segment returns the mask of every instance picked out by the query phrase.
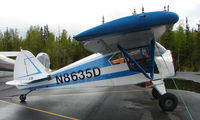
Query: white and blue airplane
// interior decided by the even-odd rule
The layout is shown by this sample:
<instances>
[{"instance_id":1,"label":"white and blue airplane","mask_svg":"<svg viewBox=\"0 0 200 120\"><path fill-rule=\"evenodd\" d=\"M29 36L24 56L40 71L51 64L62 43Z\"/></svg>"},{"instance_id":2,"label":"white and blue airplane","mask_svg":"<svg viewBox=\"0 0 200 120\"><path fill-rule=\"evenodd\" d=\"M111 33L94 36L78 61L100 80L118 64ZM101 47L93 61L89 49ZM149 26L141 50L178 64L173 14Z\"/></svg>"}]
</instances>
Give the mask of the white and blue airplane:
<instances>
[{"instance_id":1,"label":"white and blue airplane","mask_svg":"<svg viewBox=\"0 0 200 120\"><path fill-rule=\"evenodd\" d=\"M6 52L0 52L0 71L13 71L14 67L15 60L8 57L16 57L19 52L13 51L12 52L8 51Z\"/></svg>"},{"instance_id":2,"label":"white and blue airplane","mask_svg":"<svg viewBox=\"0 0 200 120\"><path fill-rule=\"evenodd\" d=\"M30 90L25 94L20 95L20 100L25 102L27 94L34 90L46 88L54 88L61 87L65 88L86 87L109 86L117 86L133 84L137 84L151 82L153 88L152 93L154 98L159 99L159 105L163 111L172 111L177 107L178 101L176 96L170 93L167 93L163 80L165 78L171 77L175 75L172 55L170 50L166 50L163 46L156 42L167 30L177 22L179 18L176 13L165 11L159 11L155 12L148 12L129 16L117 19L95 27L85 31L75 36L74 39L81 42L85 42L84 47L88 50L94 52L94 54L80 60L53 72L46 72L44 66L36 59L32 53L26 50L21 50L17 57L14 68L14 80L6 82L9 85L13 85L22 90Z\"/></svg>"}]
</instances>

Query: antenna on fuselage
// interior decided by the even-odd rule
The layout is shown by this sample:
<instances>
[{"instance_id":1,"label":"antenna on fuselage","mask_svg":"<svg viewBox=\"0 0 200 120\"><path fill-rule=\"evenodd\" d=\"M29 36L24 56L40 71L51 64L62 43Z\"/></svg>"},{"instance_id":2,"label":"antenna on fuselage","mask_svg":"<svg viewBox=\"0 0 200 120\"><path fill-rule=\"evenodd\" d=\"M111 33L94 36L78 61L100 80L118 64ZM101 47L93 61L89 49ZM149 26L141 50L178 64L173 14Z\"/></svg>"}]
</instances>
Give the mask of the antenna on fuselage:
<instances>
[{"instance_id":1,"label":"antenna on fuselage","mask_svg":"<svg viewBox=\"0 0 200 120\"><path fill-rule=\"evenodd\" d=\"M142 5L142 13L144 13L144 7Z\"/></svg>"},{"instance_id":2,"label":"antenna on fuselage","mask_svg":"<svg viewBox=\"0 0 200 120\"><path fill-rule=\"evenodd\" d=\"M167 11L169 11L169 4L167 7Z\"/></svg>"},{"instance_id":3,"label":"antenna on fuselage","mask_svg":"<svg viewBox=\"0 0 200 120\"><path fill-rule=\"evenodd\" d=\"M23 49L21 45L20 47L20 51L24 50Z\"/></svg>"},{"instance_id":4,"label":"antenna on fuselage","mask_svg":"<svg viewBox=\"0 0 200 120\"><path fill-rule=\"evenodd\" d=\"M166 6L164 6L164 11L166 11Z\"/></svg>"},{"instance_id":5,"label":"antenna on fuselage","mask_svg":"<svg viewBox=\"0 0 200 120\"><path fill-rule=\"evenodd\" d=\"M135 7L134 10L132 14L134 15L137 14L136 11Z\"/></svg>"},{"instance_id":6,"label":"antenna on fuselage","mask_svg":"<svg viewBox=\"0 0 200 120\"><path fill-rule=\"evenodd\" d=\"M102 17L102 24L104 24L105 20L104 15Z\"/></svg>"},{"instance_id":7,"label":"antenna on fuselage","mask_svg":"<svg viewBox=\"0 0 200 120\"><path fill-rule=\"evenodd\" d=\"M169 5L166 6L168 7L164 6L164 11L169 11Z\"/></svg>"}]
</instances>

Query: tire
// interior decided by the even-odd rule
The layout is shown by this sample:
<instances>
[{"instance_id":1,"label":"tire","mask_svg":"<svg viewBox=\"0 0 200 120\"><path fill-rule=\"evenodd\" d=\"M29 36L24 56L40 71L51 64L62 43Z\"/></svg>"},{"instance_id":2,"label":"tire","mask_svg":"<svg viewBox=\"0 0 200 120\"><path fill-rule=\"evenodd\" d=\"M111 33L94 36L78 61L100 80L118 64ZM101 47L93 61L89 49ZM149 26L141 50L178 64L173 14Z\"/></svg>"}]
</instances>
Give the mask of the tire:
<instances>
[{"instance_id":1,"label":"tire","mask_svg":"<svg viewBox=\"0 0 200 120\"><path fill-rule=\"evenodd\" d=\"M22 101L20 102L25 102L26 98L26 95L23 94L19 96L19 99Z\"/></svg>"},{"instance_id":2,"label":"tire","mask_svg":"<svg viewBox=\"0 0 200 120\"><path fill-rule=\"evenodd\" d=\"M161 96L159 92L154 88L152 90L152 95L155 99L159 99Z\"/></svg>"},{"instance_id":3,"label":"tire","mask_svg":"<svg viewBox=\"0 0 200 120\"><path fill-rule=\"evenodd\" d=\"M167 94L162 95L159 100L159 104L162 110L167 112L170 111L175 111L173 110L177 107L178 101L177 97L173 94L169 93L165 93Z\"/></svg>"}]
</instances>

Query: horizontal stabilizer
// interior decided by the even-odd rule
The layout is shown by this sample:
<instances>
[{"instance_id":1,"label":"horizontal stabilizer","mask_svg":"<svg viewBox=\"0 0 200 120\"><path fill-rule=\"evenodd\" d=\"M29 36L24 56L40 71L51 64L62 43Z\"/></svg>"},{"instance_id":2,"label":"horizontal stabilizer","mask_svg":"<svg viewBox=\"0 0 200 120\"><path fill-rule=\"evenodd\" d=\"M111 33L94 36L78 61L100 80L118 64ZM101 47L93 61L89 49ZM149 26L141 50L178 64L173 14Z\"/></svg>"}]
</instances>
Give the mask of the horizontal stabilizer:
<instances>
[{"instance_id":1,"label":"horizontal stabilizer","mask_svg":"<svg viewBox=\"0 0 200 120\"><path fill-rule=\"evenodd\" d=\"M22 81L20 80L12 80L14 81L9 81L5 83L8 85L20 86L27 85L26 83L22 83Z\"/></svg>"}]
</instances>

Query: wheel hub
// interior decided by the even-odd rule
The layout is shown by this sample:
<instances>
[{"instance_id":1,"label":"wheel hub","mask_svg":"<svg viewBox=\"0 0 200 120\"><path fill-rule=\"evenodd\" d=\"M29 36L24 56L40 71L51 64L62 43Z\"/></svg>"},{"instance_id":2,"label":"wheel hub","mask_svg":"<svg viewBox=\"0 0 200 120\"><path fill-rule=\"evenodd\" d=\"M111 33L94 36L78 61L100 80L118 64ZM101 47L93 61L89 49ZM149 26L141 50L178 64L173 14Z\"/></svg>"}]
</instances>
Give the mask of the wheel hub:
<instances>
[{"instance_id":1,"label":"wheel hub","mask_svg":"<svg viewBox=\"0 0 200 120\"><path fill-rule=\"evenodd\" d=\"M172 106L173 104L173 100L169 99L168 98L165 102L165 106L168 107Z\"/></svg>"}]
</instances>

